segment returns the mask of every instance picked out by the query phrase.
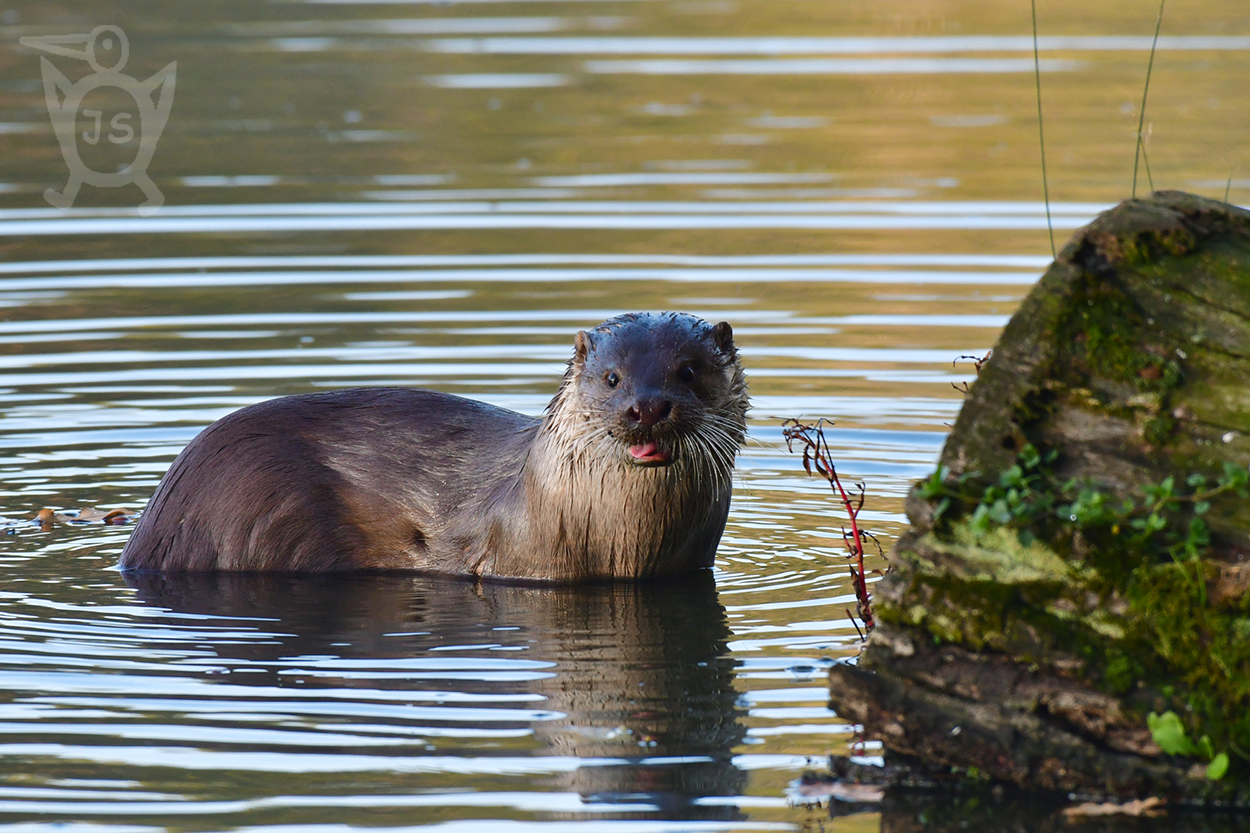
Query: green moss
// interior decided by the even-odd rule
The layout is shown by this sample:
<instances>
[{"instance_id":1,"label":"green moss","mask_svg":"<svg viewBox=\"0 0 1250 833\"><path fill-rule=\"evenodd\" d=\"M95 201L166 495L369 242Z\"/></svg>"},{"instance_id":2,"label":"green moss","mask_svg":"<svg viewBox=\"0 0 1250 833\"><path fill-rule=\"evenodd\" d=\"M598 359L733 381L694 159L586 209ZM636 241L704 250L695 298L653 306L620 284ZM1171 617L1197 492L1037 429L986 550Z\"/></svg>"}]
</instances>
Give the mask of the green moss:
<instances>
[{"instance_id":1,"label":"green moss","mask_svg":"<svg viewBox=\"0 0 1250 833\"><path fill-rule=\"evenodd\" d=\"M896 608L881 600L876 609L881 620L921 627L946 642L964 645L975 650L990 648L1030 663L1048 660L1063 652L1078 631L1104 632L1117 626L1100 611L1080 610L1064 601L1070 595L1085 595L1090 572L1083 565L1066 563L1057 553L1038 541L1023 546L1014 531L999 527L983 535L965 521L958 521L947 531L922 537L912 551L897 554L907 559L911 583L904 595L908 600L923 599L925 603Z\"/></svg>"},{"instance_id":2,"label":"green moss","mask_svg":"<svg viewBox=\"0 0 1250 833\"><path fill-rule=\"evenodd\" d=\"M1128 632L1125 623L1117 617L1108 616L1102 611L1094 611L1084 618L1083 622L1091 630L1100 635L1113 640L1122 640L1126 638Z\"/></svg>"},{"instance_id":3,"label":"green moss","mask_svg":"<svg viewBox=\"0 0 1250 833\"><path fill-rule=\"evenodd\" d=\"M1144 670L1139 663L1127 655L1123 654L1108 656L1104 670L1103 679L1104 684L1112 693L1121 694L1130 692L1142 677Z\"/></svg>"},{"instance_id":4,"label":"green moss","mask_svg":"<svg viewBox=\"0 0 1250 833\"><path fill-rule=\"evenodd\" d=\"M1250 475L1234 465L1216 482L1204 476L1172 477L1145 489L1137 501L1119 502L1090 487L1056 480L1047 470L1047 457L1026 446L1018 463L987 487L972 479L953 485L935 478L921 495L946 488L943 499L953 507L903 554L910 584L899 598L908 600L905 608L880 607L881 619L923 628L943 641L999 651L1026 665L1074 656L1085 660L1085 676L1107 691L1123 695L1141 684L1157 692L1171 687L1195 737L1204 735L1250 747L1250 597L1217 607L1207 603L1206 584L1216 577L1216 568L1202 557L1210 542L1202 517L1212 498L1245 492Z\"/></svg>"},{"instance_id":5,"label":"green moss","mask_svg":"<svg viewBox=\"0 0 1250 833\"><path fill-rule=\"evenodd\" d=\"M957 556L954 561L967 579L993 582L1000 585L1028 584L1041 582L1067 584L1075 580L1081 569L1080 565L1067 562L1060 555L1040 541L1035 539L1027 545L1022 544L1017 531L1005 526L995 527L983 533L963 522L951 526L948 535L930 538L929 545L933 550Z\"/></svg>"},{"instance_id":6,"label":"green moss","mask_svg":"<svg viewBox=\"0 0 1250 833\"><path fill-rule=\"evenodd\" d=\"M897 609L886 604L879 607L879 619L922 628L943 643L959 644L973 650L997 650L1024 664L1046 664L1071 655L1085 660L1085 677L1104 690L1121 696L1143 686L1153 691L1175 690L1175 702L1194 736L1209 735L1220 745L1229 741L1250 749L1250 619L1243 610L1229 611L1196 604L1191 588L1174 564L1142 564L1128 575L1127 609L1117 614L1097 605L1087 610L1062 602L1091 591L1084 580L1068 584L1023 582L1009 588L980 578L964 578L942 571L915 576L918 586L908 596L923 595L927 602Z\"/></svg>"},{"instance_id":7,"label":"green moss","mask_svg":"<svg viewBox=\"0 0 1250 833\"><path fill-rule=\"evenodd\" d=\"M1142 427L1143 438L1149 445L1156 446L1164 444L1171 436L1177 424L1176 420L1168 414L1160 413L1152 416L1145 420Z\"/></svg>"},{"instance_id":8,"label":"green moss","mask_svg":"<svg viewBox=\"0 0 1250 833\"><path fill-rule=\"evenodd\" d=\"M1132 572L1127 593L1134 621L1153 661L1146 674L1173 683L1181 695L1184 719L1194 736L1209 735L1218 745L1229 740L1245 749L1250 742L1250 637L1250 618L1246 598L1234 609L1197 605L1179 572L1161 565Z\"/></svg>"},{"instance_id":9,"label":"green moss","mask_svg":"<svg viewBox=\"0 0 1250 833\"><path fill-rule=\"evenodd\" d=\"M1156 410L1166 406L1168 396L1180 386L1183 376L1175 357L1175 346L1158 344L1158 335L1147 314L1116 279L1085 274L1075 281L1067 315L1063 317L1058 335L1061 350L1054 370L1078 387L1087 387L1090 381L1100 378L1155 394Z\"/></svg>"}]
</instances>

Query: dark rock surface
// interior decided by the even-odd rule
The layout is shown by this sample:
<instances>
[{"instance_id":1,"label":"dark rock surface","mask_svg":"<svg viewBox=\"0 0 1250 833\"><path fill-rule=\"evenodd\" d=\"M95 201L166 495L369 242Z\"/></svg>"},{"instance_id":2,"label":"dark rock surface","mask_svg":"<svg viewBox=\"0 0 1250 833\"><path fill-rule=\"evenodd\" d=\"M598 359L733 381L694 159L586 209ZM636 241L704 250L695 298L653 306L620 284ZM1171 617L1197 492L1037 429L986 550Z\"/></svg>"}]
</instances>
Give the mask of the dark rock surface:
<instances>
[{"instance_id":1,"label":"dark rock surface","mask_svg":"<svg viewBox=\"0 0 1250 833\"><path fill-rule=\"evenodd\" d=\"M1035 789L1127 797L1158 794L1189 803L1250 805L1250 694L1250 500L1246 498L1250 447L1250 212L1188 194L1163 191L1146 200L1126 201L1075 235L1013 317L975 384L945 446L938 474L914 488L907 505L912 528L895 546L894 572L875 589L879 626L857 666L839 666L831 673L832 707L884 742L889 760L918 760ZM1179 715L1186 751L1167 755L1147 726L1147 714Z\"/></svg>"}]
</instances>

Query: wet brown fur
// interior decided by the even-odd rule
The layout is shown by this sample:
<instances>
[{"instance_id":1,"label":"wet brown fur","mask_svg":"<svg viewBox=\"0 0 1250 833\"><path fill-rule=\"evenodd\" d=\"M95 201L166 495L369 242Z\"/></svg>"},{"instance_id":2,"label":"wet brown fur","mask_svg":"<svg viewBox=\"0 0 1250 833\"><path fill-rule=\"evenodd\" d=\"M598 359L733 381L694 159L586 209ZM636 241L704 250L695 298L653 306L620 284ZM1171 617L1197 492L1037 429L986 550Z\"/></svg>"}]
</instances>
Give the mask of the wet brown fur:
<instances>
[{"instance_id":1,"label":"wet brown fur","mask_svg":"<svg viewBox=\"0 0 1250 833\"><path fill-rule=\"evenodd\" d=\"M664 313L620 316L577 336L575 353L558 392L539 419L448 394L408 388L357 389L274 399L243 409L214 423L187 445L163 480L121 556L122 569L143 571L249 571L318 573L359 570L401 570L561 582L662 576L710 566L728 514L734 457L744 438L746 385L728 324L712 326L690 315ZM632 460L628 448L653 441L673 455L669 466L642 466ZM651 426L636 419L638 407L671 407L668 417ZM613 389L604 381L611 372L621 381Z\"/></svg>"}]
</instances>

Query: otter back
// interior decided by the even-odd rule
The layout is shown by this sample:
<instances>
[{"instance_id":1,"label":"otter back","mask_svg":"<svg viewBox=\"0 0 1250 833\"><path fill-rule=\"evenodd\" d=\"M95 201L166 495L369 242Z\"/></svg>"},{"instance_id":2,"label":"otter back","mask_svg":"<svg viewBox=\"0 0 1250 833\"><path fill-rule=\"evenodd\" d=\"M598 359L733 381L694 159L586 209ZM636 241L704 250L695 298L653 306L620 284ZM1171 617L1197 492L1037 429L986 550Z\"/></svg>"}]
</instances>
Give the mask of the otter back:
<instances>
[{"instance_id":1,"label":"otter back","mask_svg":"<svg viewBox=\"0 0 1250 833\"><path fill-rule=\"evenodd\" d=\"M728 514L733 461L745 432L746 388L728 324L712 326L693 316L668 313L623 315L577 336L576 349L559 391L540 420L457 396L419 389L371 388L286 397L248 407L210 425L175 459L121 555L121 568L141 571L256 571L316 573L361 570L401 570L562 582L666 575L710 566Z\"/></svg>"},{"instance_id":2,"label":"otter back","mask_svg":"<svg viewBox=\"0 0 1250 833\"><path fill-rule=\"evenodd\" d=\"M122 554L120 567L133 570L201 571L218 570L308 572L356 570L427 569L443 572L431 560L430 545L454 515L504 472L520 465L527 440L537 431L538 420L460 397L420 389L382 388L349 390L276 399L248 407L219 420L195 438L173 462Z\"/></svg>"}]
</instances>

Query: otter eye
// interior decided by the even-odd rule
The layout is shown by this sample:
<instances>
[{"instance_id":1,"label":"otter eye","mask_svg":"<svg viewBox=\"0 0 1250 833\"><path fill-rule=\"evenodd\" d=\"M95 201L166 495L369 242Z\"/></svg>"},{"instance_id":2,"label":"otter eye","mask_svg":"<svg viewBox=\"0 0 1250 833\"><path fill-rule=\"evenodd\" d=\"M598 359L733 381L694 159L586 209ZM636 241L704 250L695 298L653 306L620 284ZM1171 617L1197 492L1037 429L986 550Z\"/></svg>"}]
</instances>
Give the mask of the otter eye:
<instances>
[{"instance_id":1,"label":"otter eye","mask_svg":"<svg viewBox=\"0 0 1250 833\"><path fill-rule=\"evenodd\" d=\"M614 388L618 386L620 382L620 378L616 372L612 371L606 375L605 380L609 387Z\"/></svg>"},{"instance_id":2,"label":"otter eye","mask_svg":"<svg viewBox=\"0 0 1250 833\"><path fill-rule=\"evenodd\" d=\"M678 379L682 382L688 384L692 383L695 379L696 374L694 368L690 365L683 365L677 372Z\"/></svg>"}]
</instances>

